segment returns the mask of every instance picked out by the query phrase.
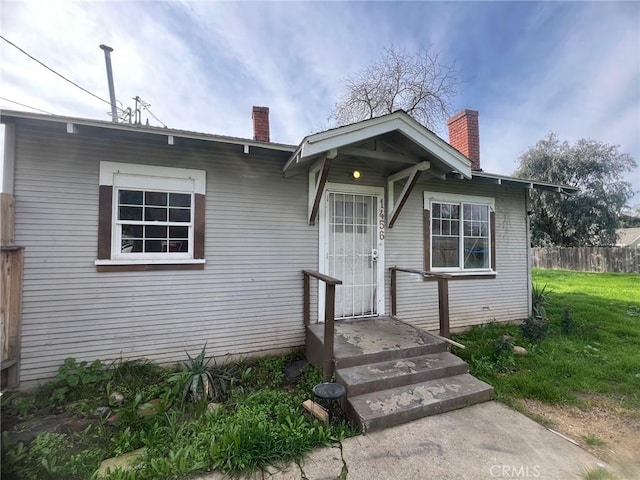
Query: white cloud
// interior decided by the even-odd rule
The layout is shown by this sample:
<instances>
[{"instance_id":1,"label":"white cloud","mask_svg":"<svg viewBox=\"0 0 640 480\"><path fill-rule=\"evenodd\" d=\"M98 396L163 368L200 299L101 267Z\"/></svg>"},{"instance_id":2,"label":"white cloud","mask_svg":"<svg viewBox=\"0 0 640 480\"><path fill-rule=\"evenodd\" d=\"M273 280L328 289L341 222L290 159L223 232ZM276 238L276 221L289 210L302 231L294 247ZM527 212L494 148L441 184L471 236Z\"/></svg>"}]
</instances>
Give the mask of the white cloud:
<instances>
[{"instance_id":1,"label":"white cloud","mask_svg":"<svg viewBox=\"0 0 640 480\"><path fill-rule=\"evenodd\" d=\"M570 24L566 24L561 43L554 49L546 52L546 60L538 65L535 74L528 78L518 77L504 78L506 96L495 98L491 115L482 117L481 129L483 164L486 170L510 174L516 167L515 159L550 131L558 131L560 138L573 142L581 138L589 138L611 144L621 145L621 151L632 155L636 161L640 160L640 52L638 18L619 19L603 18L601 4L592 9L587 9ZM628 178L634 185L634 190L640 190L640 170L636 169ZM595 33L604 31L607 35Z\"/></svg>"},{"instance_id":2,"label":"white cloud","mask_svg":"<svg viewBox=\"0 0 640 480\"><path fill-rule=\"evenodd\" d=\"M44 62L101 97L109 99L103 53L97 46L103 42L115 48L112 57L117 98L126 106L133 106L132 96L140 95L162 121L171 127L244 137L251 137L251 105L263 105L271 107L272 141L298 143L304 135L327 128L327 116L340 92L343 78L374 60L382 48L393 44L414 51L425 45L441 52L445 63L456 59L467 83L463 84L459 102L460 108L480 108L483 167L490 172L512 173L517 156L549 131L557 131L562 138L572 141L584 137L617 144L640 161L640 6L636 4L522 4L346 3L135 2L2 2L1 33ZM4 42L0 42L2 97L59 114L107 119L109 107L49 72ZM2 100L3 108L22 109ZM640 190L640 174L635 171L636 188Z\"/></svg>"}]
</instances>

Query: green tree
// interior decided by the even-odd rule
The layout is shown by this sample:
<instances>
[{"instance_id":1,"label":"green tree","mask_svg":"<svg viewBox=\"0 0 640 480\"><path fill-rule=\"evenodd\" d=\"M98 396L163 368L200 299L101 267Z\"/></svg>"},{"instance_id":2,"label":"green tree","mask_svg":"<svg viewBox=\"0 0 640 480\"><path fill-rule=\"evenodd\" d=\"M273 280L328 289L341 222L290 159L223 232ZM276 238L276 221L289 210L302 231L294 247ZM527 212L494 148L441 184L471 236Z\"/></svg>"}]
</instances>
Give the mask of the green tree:
<instances>
[{"instance_id":1,"label":"green tree","mask_svg":"<svg viewBox=\"0 0 640 480\"><path fill-rule=\"evenodd\" d=\"M581 189L578 193L567 196L549 192L532 191L530 204L532 246L587 246L616 244L615 230L620 225L619 214L633 194L631 184L624 180L625 173L632 171L636 164L629 154L619 152L618 147L583 138L571 146L565 141L560 141L556 133L550 133L520 157L519 166L513 176L573 186Z\"/></svg>"}]
</instances>

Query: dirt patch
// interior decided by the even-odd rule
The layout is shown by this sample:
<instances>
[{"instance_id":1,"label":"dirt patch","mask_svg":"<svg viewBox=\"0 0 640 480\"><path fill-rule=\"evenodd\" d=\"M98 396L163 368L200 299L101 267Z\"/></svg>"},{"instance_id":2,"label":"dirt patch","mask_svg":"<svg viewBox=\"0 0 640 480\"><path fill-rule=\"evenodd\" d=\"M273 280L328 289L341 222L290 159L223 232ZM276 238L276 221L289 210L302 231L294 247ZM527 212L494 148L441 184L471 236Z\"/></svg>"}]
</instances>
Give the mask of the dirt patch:
<instances>
[{"instance_id":1,"label":"dirt patch","mask_svg":"<svg viewBox=\"0 0 640 480\"><path fill-rule=\"evenodd\" d=\"M548 427L568 437L574 441L581 447L622 472L637 472L640 476L640 411L628 409L608 397L596 395L582 395L583 406L569 405L550 405L533 399L524 399L521 403L526 412L533 413L534 419L539 420L536 416L542 417Z\"/></svg>"}]
</instances>

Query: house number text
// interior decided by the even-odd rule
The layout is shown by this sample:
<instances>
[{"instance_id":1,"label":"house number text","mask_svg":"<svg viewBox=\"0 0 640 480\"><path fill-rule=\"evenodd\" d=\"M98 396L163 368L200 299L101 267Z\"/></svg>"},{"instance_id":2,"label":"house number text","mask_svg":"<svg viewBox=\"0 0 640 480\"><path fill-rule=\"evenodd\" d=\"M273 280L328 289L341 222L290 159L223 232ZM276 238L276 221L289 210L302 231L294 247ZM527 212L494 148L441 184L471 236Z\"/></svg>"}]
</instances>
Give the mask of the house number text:
<instances>
[{"instance_id":1,"label":"house number text","mask_svg":"<svg viewBox=\"0 0 640 480\"><path fill-rule=\"evenodd\" d=\"M385 236L385 225L384 206L384 202L380 200L379 215L379 238L380 240L384 240Z\"/></svg>"}]
</instances>

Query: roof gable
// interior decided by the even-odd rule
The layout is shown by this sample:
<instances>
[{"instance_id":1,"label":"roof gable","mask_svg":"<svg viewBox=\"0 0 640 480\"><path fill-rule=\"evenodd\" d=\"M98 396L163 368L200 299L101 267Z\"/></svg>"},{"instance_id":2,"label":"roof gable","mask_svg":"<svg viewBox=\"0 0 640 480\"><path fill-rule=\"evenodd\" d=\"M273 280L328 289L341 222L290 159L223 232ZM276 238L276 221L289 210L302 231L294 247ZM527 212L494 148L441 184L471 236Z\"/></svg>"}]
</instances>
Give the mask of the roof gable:
<instances>
[{"instance_id":1,"label":"roof gable","mask_svg":"<svg viewBox=\"0 0 640 480\"><path fill-rule=\"evenodd\" d=\"M640 227L634 227L630 228L621 228L616 230L616 234L618 239L617 244L623 246L630 245L634 245L635 243L640 241Z\"/></svg>"},{"instance_id":2,"label":"roof gable","mask_svg":"<svg viewBox=\"0 0 640 480\"><path fill-rule=\"evenodd\" d=\"M386 135L400 133L407 145L414 151L417 151L422 160L430 160L436 164L444 171L449 172L454 171L466 178L471 178L471 163L464 155L403 111L397 111L387 115L328 130L305 137L283 168L284 173L313 159L333 151L339 153L341 148L349 148Z\"/></svg>"}]
</instances>

